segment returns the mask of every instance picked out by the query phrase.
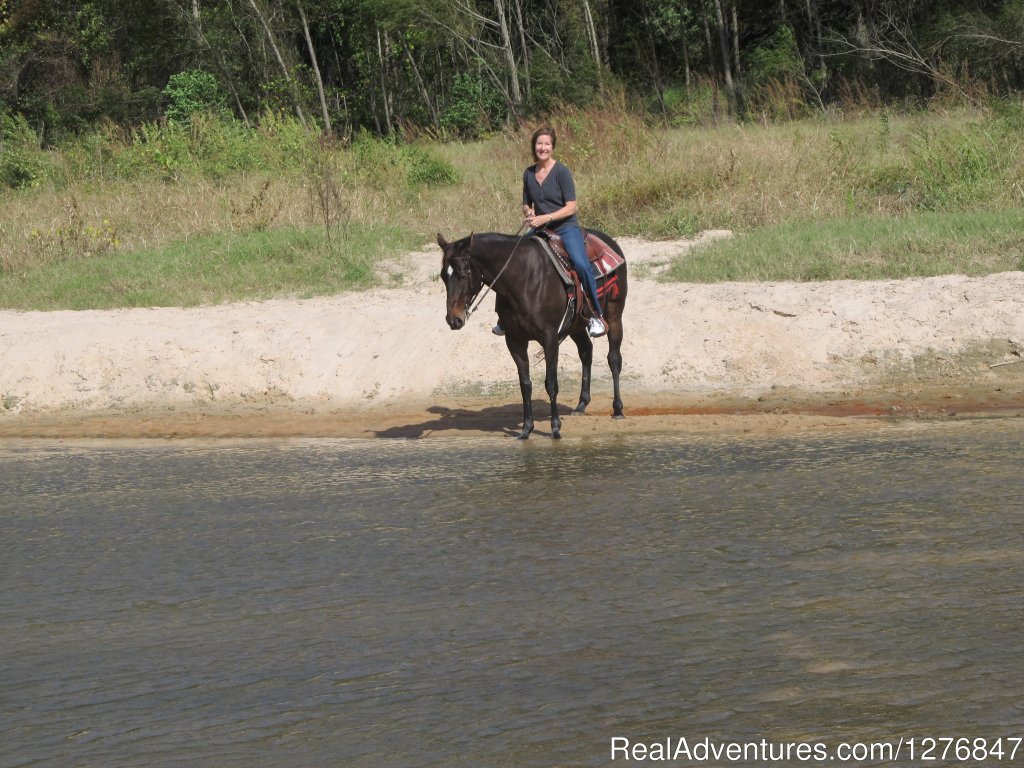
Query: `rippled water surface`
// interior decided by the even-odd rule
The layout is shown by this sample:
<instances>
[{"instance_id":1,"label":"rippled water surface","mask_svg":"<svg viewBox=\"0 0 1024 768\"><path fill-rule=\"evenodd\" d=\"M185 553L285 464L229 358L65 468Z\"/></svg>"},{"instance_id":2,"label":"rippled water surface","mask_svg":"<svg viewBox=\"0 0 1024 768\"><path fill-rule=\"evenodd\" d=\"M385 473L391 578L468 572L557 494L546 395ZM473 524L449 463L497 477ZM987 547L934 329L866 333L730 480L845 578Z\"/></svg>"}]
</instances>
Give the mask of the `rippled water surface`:
<instances>
[{"instance_id":1,"label":"rippled water surface","mask_svg":"<svg viewBox=\"0 0 1024 768\"><path fill-rule=\"evenodd\" d=\"M1024 737L1024 491L1019 420L883 428L865 433L761 438L630 437L567 441L460 438L423 441L9 442L0 446L0 767L16 766L530 766L639 764L609 759L613 736L646 743L668 738L826 742L953 736Z\"/></svg>"}]
</instances>

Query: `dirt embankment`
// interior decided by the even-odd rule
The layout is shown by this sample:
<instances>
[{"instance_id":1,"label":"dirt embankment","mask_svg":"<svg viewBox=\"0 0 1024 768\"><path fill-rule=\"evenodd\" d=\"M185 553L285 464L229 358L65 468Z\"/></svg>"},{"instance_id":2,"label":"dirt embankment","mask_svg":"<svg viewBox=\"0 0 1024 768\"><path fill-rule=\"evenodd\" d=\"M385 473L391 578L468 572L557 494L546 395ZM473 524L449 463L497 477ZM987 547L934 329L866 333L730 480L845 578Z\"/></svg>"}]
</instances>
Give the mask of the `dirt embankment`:
<instances>
[{"instance_id":1,"label":"dirt embankment","mask_svg":"<svg viewBox=\"0 0 1024 768\"><path fill-rule=\"evenodd\" d=\"M421 437L464 430L497 433L514 429L521 416L514 368L502 341L491 334L490 299L464 330L453 334L444 323L444 290L437 276L439 257L436 247L388 267L402 274L401 287L322 299L235 304L196 308L42 313L0 312L0 436L308 435ZM672 256L683 253L697 241L650 242L623 239L631 270L624 345L623 397L629 419L610 421L610 381L599 339L590 416L565 421L564 435L673 429L771 430L847 424L855 414L939 415L1024 411L1024 272L973 278L958 276L885 282L662 284L655 277ZM571 408L579 391L575 346L566 344L560 357L561 402ZM536 416L546 415L540 364L535 370Z\"/></svg>"}]
</instances>

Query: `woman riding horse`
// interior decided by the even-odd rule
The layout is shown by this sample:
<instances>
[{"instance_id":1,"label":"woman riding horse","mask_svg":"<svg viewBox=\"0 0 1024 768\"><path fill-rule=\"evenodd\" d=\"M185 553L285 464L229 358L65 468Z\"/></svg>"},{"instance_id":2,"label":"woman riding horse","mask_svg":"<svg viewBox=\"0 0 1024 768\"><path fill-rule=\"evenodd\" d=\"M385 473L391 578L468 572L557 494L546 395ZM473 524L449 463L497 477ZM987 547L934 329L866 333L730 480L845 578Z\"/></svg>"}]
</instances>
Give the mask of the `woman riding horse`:
<instances>
[{"instance_id":1,"label":"woman riding horse","mask_svg":"<svg viewBox=\"0 0 1024 768\"><path fill-rule=\"evenodd\" d=\"M591 337L600 337L608 331L608 324L604 321L595 279L591 271L582 234L576 214L577 204L574 180L571 171L563 164L555 159L552 154L557 142L556 132L552 127L544 126L534 132L530 141L535 163L524 171L522 200L524 223L535 230L545 227L551 228L559 235L590 302L594 313L588 324L588 331ZM505 332L499 321L492 330L495 334L503 336Z\"/></svg>"},{"instance_id":2,"label":"woman riding horse","mask_svg":"<svg viewBox=\"0 0 1024 768\"><path fill-rule=\"evenodd\" d=\"M591 399L591 368L594 346L585 321L578 315L567 316L567 288L556 268L545 254L543 246L534 239L491 233L472 235L450 243L438 233L438 245L442 248L441 277L446 289L446 322L452 330L464 329L484 284L495 292L499 315L505 330L505 342L518 370L523 406L523 426L518 438L526 439L534 429L530 367L528 345L531 341L539 343L543 349L546 369L544 384L551 402L551 437L560 437L561 419L557 410L559 342L568 335L576 345L582 366L580 397L574 412L583 415ZM628 289L627 265L624 261L605 280L602 298L604 317L608 325L608 362L612 377L612 416L617 419L623 418L623 405L620 393L620 374L622 366L623 314ZM621 257L622 249L606 234L590 230L590 235L603 241ZM567 329L562 326L568 317L571 322Z\"/></svg>"}]
</instances>

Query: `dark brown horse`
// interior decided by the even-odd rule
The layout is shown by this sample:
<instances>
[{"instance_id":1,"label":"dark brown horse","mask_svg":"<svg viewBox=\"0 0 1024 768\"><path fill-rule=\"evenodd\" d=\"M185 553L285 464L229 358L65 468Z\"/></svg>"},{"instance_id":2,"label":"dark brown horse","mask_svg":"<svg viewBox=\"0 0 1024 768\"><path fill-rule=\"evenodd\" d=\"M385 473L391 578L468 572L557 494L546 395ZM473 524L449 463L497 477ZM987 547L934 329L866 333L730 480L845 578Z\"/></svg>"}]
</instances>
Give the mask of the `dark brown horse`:
<instances>
[{"instance_id":1,"label":"dark brown horse","mask_svg":"<svg viewBox=\"0 0 1024 768\"><path fill-rule=\"evenodd\" d=\"M472 302L486 284L496 293L496 313L505 332L506 345L517 367L523 402L523 426L519 439L526 439L533 430L532 390L527 349L529 340L542 345L546 364L545 388L550 399L552 438L559 438L561 423L557 407L558 384L557 375L559 343L567 334L576 343L582 365L582 388L574 413L583 414L591 399L590 393L593 344L584 319L577 319L560 337L559 328L566 311L567 291L555 267L534 239L489 233L474 235L449 243L439 233L438 242L443 252L441 276L447 291L446 321L452 330L459 330L466 324ZM605 291L602 300L604 316L608 324L609 362L613 380L613 418L624 418L619 383L622 360L620 349L623 336L622 316L627 293L626 263L615 270L615 290ZM622 256L622 249L606 234L591 230L592 235L599 237Z\"/></svg>"}]
</instances>

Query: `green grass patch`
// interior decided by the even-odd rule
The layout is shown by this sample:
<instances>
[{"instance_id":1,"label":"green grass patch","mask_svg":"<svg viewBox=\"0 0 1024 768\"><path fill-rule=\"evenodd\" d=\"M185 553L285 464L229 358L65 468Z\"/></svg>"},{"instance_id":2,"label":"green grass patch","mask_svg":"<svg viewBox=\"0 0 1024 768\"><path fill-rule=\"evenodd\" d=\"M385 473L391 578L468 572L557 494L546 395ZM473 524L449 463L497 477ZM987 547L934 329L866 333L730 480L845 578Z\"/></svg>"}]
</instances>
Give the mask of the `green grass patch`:
<instances>
[{"instance_id":1,"label":"green grass patch","mask_svg":"<svg viewBox=\"0 0 1024 768\"><path fill-rule=\"evenodd\" d=\"M152 250L113 253L46 264L38 268L12 273L0 273L0 308L25 310L69 310L164 306L183 307L279 297L305 298L373 287L382 282L378 268L382 261L419 247L423 239L398 228L350 224L336 229L329 241L323 228L287 229L206 236Z\"/></svg>"},{"instance_id":2,"label":"green grass patch","mask_svg":"<svg viewBox=\"0 0 1024 768\"><path fill-rule=\"evenodd\" d=\"M951 274L980 275L1024 269L1024 210L1015 209L964 213L919 213L898 217L862 217L777 225L699 247L674 261L661 278L668 282L762 281L819 281L845 279L894 279Z\"/></svg>"}]
</instances>

